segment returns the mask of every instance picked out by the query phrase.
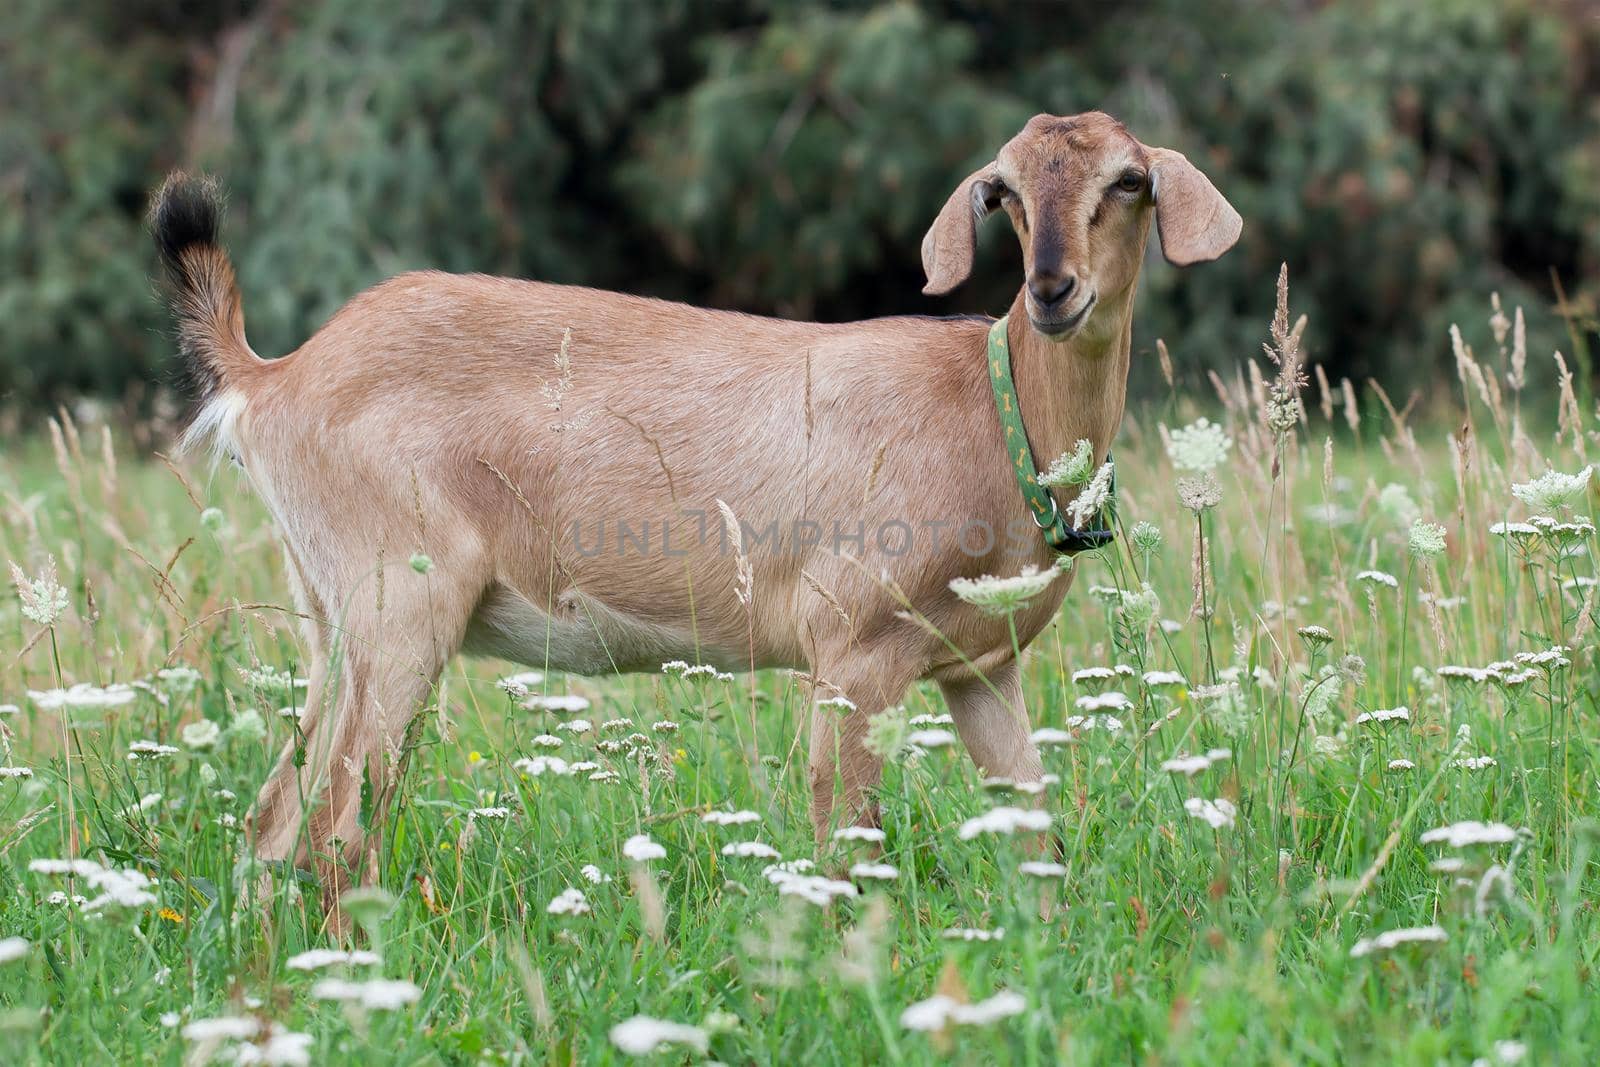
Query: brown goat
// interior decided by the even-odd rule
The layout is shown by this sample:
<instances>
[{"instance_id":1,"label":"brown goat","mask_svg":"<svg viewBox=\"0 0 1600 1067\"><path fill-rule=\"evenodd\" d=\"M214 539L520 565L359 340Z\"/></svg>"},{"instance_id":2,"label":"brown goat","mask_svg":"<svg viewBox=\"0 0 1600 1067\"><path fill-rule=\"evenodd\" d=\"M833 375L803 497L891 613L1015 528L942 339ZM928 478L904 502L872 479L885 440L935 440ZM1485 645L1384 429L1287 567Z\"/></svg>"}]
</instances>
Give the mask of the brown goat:
<instances>
[{"instance_id":1,"label":"brown goat","mask_svg":"<svg viewBox=\"0 0 1600 1067\"><path fill-rule=\"evenodd\" d=\"M451 657L464 650L570 673L655 670L669 658L734 670L791 666L809 671L817 699L848 698L811 714L812 816L819 839L838 821L869 821L881 764L861 744L868 721L920 678L936 680L969 753L985 773L1027 781L1040 777L1009 626L954 597L950 580L1053 564L1014 480L984 365L988 320L901 317L831 325L765 319L601 291L490 277L409 272L355 297L293 355L264 362L247 346L233 268L217 240L219 206L212 184L175 175L158 194L152 225L173 281L182 345L202 402L186 442L207 442L236 459L279 527L311 657L302 767L289 745L253 806L250 837L259 858L317 863L331 904L370 850L401 776L406 732ZM1007 333L1030 446L1044 464L1085 438L1103 459L1124 413L1133 302L1152 213L1167 260L1182 265L1216 258L1237 240L1240 216L1180 153L1141 145L1114 118L1038 116L953 192L922 243L928 294L948 293L971 273L976 223L998 204L1022 241L1026 282L1011 307ZM1068 572L1014 617L1023 646L1053 618L1071 582ZM724 504L743 531L747 573L722 532ZM374 788L371 815L359 829L364 779ZM418 551L433 562L425 574L406 564Z\"/></svg>"}]
</instances>

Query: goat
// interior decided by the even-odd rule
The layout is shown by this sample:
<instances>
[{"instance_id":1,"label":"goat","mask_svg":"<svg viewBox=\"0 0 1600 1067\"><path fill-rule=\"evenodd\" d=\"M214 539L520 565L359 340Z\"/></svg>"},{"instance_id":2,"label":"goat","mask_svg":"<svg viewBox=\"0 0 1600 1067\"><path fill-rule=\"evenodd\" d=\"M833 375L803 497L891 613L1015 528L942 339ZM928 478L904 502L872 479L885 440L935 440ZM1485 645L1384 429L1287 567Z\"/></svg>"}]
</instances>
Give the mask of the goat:
<instances>
[{"instance_id":1,"label":"goat","mask_svg":"<svg viewBox=\"0 0 1600 1067\"><path fill-rule=\"evenodd\" d=\"M220 206L214 183L175 174L156 195L151 226L170 278L182 352L200 402L184 444L209 444L235 459L276 522L311 656L301 740L286 746L249 814L249 839L258 858L316 865L330 909L369 858L402 775L407 733L450 658L462 651L580 674L655 670L669 658L731 670L800 668L815 684L810 724L811 814L819 843L837 822L873 822L881 762L862 745L868 722L920 678L936 680L967 750L985 774L1035 782L1043 773L1024 709L1018 657L1009 626L952 595L951 579L1053 565L1015 483L985 368L989 319L897 317L834 325L782 321L588 289L477 275L404 273L353 298L292 355L264 361L248 347L234 269L218 241ZM1152 216L1167 260L1180 266L1216 258L1238 239L1241 217L1181 153L1143 145L1112 117L1094 111L1071 117L1039 115L951 193L921 245L929 295L951 292L972 270L977 222L999 206L1020 239L1026 276L1006 322L1015 378L1032 454L1048 460L1085 438L1103 459L1124 413L1134 297ZM1053 618L1072 581L1067 572L1014 616L1015 638L1024 648ZM719 534L724 507L757 542L735 555Z\"/></svg>"}]
</instances>

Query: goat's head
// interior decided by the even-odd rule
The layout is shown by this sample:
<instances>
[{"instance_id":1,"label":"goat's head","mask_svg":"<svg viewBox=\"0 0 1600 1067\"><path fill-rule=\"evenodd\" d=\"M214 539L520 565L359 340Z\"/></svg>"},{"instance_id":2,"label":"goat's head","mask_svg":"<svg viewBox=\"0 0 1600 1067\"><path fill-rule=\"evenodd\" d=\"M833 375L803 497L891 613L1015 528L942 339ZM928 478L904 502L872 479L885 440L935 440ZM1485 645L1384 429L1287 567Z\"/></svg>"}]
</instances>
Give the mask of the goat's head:
<instances>
[{"instance_id":1,"label":"goat's head","mask_svg":"<svg viewBox=\"0 0 1600 1067\"><path fill-rule=\"evenodd\" d=\"M1204 175L1176 151L1142 145L1117 120L1097 111L1070 117L1037 115L997 153L995 160L967 177L950 196L923 241L922 256L928 280L924 293L942 296L963 282L972 271L977 222L998 206L1005 209L1022 245L1025 273L1025 305L1034 329L1053 339L1065 339L1084 327L1101 298L1124 294L1137 280L1153 208L1165 258L1178 266L1213 260L1233 245L1241 230L1241 218Z\"/></svg>"}]
</instances>

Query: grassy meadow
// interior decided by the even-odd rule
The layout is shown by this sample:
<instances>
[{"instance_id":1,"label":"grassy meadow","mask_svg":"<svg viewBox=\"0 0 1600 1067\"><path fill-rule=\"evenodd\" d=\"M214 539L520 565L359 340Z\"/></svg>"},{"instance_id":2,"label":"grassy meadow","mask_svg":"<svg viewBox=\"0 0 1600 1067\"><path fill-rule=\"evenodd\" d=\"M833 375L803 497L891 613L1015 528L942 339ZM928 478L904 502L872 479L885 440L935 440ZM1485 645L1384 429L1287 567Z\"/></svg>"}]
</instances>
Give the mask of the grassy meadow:
<instances>
[{"instance_id":1,"label":"grassy meadow","mask_svg":"<svg viewBox=\"0 0 1600 1067\"><path fill-rule=\"evenodd\" d=\"M24 576L0 611L0 1056L2 1063L591 1063L646 1056L659 1063L1581 1063L1600 1046L1594 852L1599 839L1592 487L1542 475L1585 472L1596 426L1548 353L1524 354L1507 308L1492 352L1458 350L1458 378L1412 416L1366 385L1310 380L1296 408L1264 357L1229 379L1177 379L1162 402L1131 411L1116 449L1122 532L1114 549L1079 558L1067 606L1027 654L1026 693L1051 777L1037 799L981 780L945 725L937 691L920 686L872 734L890 757L881 792L884 840L812 845L804 737L809 695L791 674L507 678L524 667L458 659L431 708L358 919L357 956L328 960L315 887L279 877L264 900L240 833L251 798L287 738L302 652L268 518L233 472L131 457L102 428L59 418L50 437L8 445L0 458L0 555ZM1025 828L1046 812L1054 849ZM1163 362L1152 353L1133 373L1157 381Z\"/></svg>"}]
</instances>

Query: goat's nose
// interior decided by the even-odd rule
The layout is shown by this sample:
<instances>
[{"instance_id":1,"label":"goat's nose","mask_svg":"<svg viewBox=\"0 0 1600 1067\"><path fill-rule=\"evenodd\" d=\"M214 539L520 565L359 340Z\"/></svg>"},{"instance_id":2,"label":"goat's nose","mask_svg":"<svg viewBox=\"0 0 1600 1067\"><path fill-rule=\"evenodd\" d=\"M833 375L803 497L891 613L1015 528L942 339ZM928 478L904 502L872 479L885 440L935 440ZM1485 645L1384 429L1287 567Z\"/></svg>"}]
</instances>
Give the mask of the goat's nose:
<instances>
[{"instance_id":1,"label":"goat's nose","mask_svg":"<svg viewBox=\"0 0 1600 1067\"><path fill-rule=\"evenodd\" d=\"M1059 274L1051 273L1042 273L1030 279L1028 285L1029 291L1039 305L1046 308L1053 307L1066 300L1075 290L1078 278L1072 273Z\"/></svg>"}]
</instances>

